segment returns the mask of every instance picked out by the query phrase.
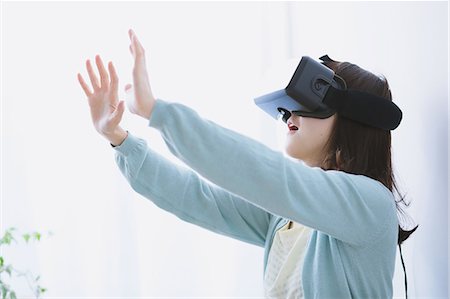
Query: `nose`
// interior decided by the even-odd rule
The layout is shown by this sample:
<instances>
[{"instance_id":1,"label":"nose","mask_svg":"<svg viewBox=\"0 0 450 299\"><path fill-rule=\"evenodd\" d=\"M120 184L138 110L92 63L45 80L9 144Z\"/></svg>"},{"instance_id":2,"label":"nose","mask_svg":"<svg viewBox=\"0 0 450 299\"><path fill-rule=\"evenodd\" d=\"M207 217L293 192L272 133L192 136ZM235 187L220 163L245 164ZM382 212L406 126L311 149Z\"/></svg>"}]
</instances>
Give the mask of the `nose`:
<instances>
[{"instance_id":1,"label":"nose","mask_svg":"<svg viewBox=\"0 0 450 299\"><path fill-rule=\"evenodd\" d=\"M303 117L295 114L294 112L293 114L291 110L288 118L287 116L286 123L291 123L298 127L301 125Z\"/></svg>"},{"instance_id":2,"label":"nose","mask_svg":"<svg viewBox=\"0 0 450 299\"><path fill-rule=\"evenodd\" d=\"M289 113L288 111L289 115L286 120L286 122L290 120L292 123L296 123L296 121L294 121L299 119L297 118L301 117L295 114L291 112L293 111L289 111Z\"/></svg>"},{"instance_id":3,"label":"nose","mask_svg":"<svg viewBox=\"0 0 450 299\"><path fill-rule=\"evenodd\" d=\"M283 122L287 123L288 119L291 117L292 113L289 111L285 109L279 109L280 114L283 121Z\"/></svg>"}]
</instances>

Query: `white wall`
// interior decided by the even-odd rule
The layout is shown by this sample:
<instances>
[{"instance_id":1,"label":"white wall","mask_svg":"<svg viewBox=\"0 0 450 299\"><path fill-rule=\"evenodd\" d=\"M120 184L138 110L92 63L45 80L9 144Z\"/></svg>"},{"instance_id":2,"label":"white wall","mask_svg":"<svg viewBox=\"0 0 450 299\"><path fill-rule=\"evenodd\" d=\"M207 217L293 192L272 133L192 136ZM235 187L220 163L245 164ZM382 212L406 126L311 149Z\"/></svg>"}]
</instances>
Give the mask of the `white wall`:
<instances>
[{"instance_id":1,"label":"white wall","mask_svg":"<svg viewBox=\"0 0 450 299\"><path fill-rule=\"evenodd\" d=\"M29 269L40 275L49 297L200 296L262 296L263 249L220 236L182 221L158 208L130 188L115 164L113 150L93 129L84 95L76 78L77 71L87 78L84 61L99 53L105 61L113 60L119 75L121 88L131 80L132 59L128 49L128 28L134 28L146 50L152 88L156 96L188 105L215 122L255 138L276 149L283 150L285 127L276 123L253 104L253 98L260 90L262 72L287 61L298 61L302 55L317 57L328 53L333 59L349 61L388 77L395 101L404 111L403 123L393 133L393 151L394 165L401 188L413 202L408 210L420 228L404 245L410 298L447 298L448 264L447 187L448 121L447 117L448 57L447 3L395 3L229 2L132 2L61 3L55 2L4 2L2 14L2 191L1 231L12 225L22 230L54 231L53 237L44 237L40 244L6 249L3 253L20 269ZM157 132L146 127L146 123L127 113L123 125L175 163L183 165L171 155ZM395 280L395 297L403 297L403 271L398 258ZM22 297L31 295L25 284L16 284Z\"/></svg>"},{"instance_id":2,"label":"white wall","mask_svg":"<svg viewBox=\"0 0 450 299\"><path fill-rule=\"evenodd\" d=\"M448 52L448 2L335 2L331 3L315 2L290 2L285 9L293 23L288 40L292 42L289 53L293 56L307 55L317 57L327 54L334 60L351 62L375 73L385 75L390 85L394 100L403 112L403 118L399 127L392 132L393 167L402 193L406 193L406 200L413 202L407 210L420 228L401 246L408 276L408 292L410 297L425 298L448 298L448 235ZM404 297L404 276L398 249L394 297Z\"/></svg>"}]
</instances>

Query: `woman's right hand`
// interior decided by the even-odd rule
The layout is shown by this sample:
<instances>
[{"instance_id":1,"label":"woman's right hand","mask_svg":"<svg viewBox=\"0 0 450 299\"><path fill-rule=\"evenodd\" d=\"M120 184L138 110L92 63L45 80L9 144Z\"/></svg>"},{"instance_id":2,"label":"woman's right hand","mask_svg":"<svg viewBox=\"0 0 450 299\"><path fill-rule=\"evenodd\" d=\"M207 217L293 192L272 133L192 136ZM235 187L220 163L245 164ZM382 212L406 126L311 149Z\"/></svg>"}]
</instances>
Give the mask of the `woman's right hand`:
<instances>
[{"instance_id":1,"label":"woman's right hand","mask_svg":"<svg viewBox=\"0 0 450 299\"><path fill-rule=\"evenodd\" d=\"M99 55L96 55L95 59L100 75L100 82L94 72L89 59L86 62L87 69L93 89L93 93L82 77L78 72L78 80L86 95L89 103L92 121L95 128L100 134L110 141L113 145L117 145L121 144L127 135L126 131L122 129L119 125L123 115L125 107L124 101L119 102L118 95L118 82L119 80L112 62L109 62L108 66L111 77L111 81L108 74Z\"/></svg>"},{"instance_id":2,"label":"woman's right hand","mask_svg":"<svg viewBox=\"0 0 450 299\"><path fill-rule=\"evenodd\" d=\"M128 96L127 105L131 113L138 115L146 119L150 118L156 99L152 91L146 65L145 51L138 39L135 33L131 28L128 32L131 43L129 49L133 57L134 62L132 74L133 78L133 84L127 84L125 87L125 91Z\"/></svg>"}]
</instances>

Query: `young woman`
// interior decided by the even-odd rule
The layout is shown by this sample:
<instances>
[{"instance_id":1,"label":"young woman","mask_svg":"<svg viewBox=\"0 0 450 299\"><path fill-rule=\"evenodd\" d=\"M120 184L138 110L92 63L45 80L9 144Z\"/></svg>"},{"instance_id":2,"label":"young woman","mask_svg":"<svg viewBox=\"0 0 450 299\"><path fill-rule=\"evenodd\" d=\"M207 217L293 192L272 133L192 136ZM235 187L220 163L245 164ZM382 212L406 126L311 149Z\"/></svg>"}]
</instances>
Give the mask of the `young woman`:
<instances>
[{"instance_id":1,"label":"young woman","mask_svg":"<svg viewBox=\"0 0 450 299\"><path fill-rule=\"evenodd\" d=\"M277 298L393 298L392 280L395 266L396 249L417 227L410 231L400 229L394 192L396 188L391 163L391 132L366 126L342 117L337 113L326 119L311 118L291 115L287 121L289 128L285 150L291 159L253 139L223 127L198 115L195 111L184 105L155 98L150 87L144 51L134 32L129 29L130 50L134 58L133 85L128 84L125 89L135 94L132 101L127 103L130 111L148 120L148 125L160 131L170 151L195 171L175 165L147 146L146 142L121 128L119 124L125 108L123 102L118 99L118 77L112 63L108 64L109 74L97 54L95 61L101 78L99 82L88 59L86 65L93 91L78 73L78 79L87 97L95 129L110 142L116 152L116 162L133 189L157 205L182 219L223 235L229 236L264 248L264 285L266 297ZM375 94L392 100L387 81L350 63L330 61L325 64L346 81L347 87ZM214 185L201 178L196 172L212 181Z\"/></svg>"}]
</instances>

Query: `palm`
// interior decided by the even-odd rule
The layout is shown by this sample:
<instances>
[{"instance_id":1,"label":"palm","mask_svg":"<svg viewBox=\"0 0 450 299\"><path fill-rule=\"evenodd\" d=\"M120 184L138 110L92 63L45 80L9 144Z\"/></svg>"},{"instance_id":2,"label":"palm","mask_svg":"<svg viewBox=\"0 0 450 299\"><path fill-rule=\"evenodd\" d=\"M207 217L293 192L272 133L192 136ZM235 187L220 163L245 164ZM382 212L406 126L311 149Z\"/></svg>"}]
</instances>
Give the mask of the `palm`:
<instances>
[{"instance_id":1,"label":"palm","mask_svg":"<svg viewBox=\"0 0 450 299\"><path fill-rule=\"evenodd\" d=\"M111 132L114 128L114 124L111 120L113 113L116 109L118 101L118 97L109 91L108 92L99 94L95 97L89 98L89 103L91 110L91 115L94 126L98 131L103 132Z\"/></svg>"},{"instance_id":2,"label":"palm","mask_svg":"<svg viewBox=\"0 0 450 299\"><path fill-rule=\"evenodd\" d=\"M110 76L104 67L99 54L96 57L96 62L100 75L100 82L94 73L89 60L87 60L86 64L92 85L94 91L92 93L80 74L78 74L79 81L88 99L92 121L96 130L103 135L113 133L118 126L122 116L124 108L123 101L119 103L118 94L118 78L113 65L111 61L108 65Z\"/></svg>"}]
</instances>

